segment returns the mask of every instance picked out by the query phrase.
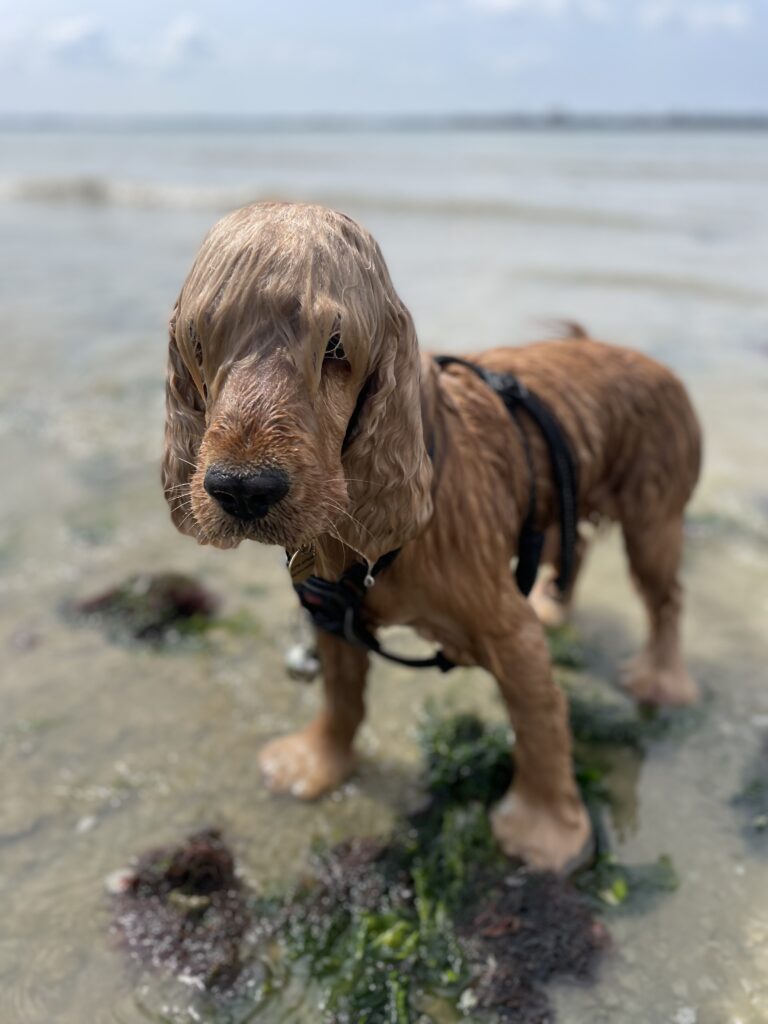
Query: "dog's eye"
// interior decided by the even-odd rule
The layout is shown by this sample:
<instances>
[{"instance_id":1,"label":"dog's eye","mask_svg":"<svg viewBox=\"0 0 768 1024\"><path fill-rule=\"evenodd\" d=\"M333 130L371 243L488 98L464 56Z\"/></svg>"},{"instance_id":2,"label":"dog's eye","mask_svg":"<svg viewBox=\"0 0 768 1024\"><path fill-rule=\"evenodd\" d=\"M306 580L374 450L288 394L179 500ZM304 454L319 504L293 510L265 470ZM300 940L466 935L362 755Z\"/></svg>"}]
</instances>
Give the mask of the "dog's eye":
<instances>
[{"instance_id":1,"label":"dog's eye","mask_svg":"<svg viewBox=\"0 0 768 1024\"><path fill-rule=\"evenodd\" d=\"M198 368L202 375L203 359L203 354L201 342L200 343L199 339L195 341L194 350L194 355ZM202 392L203 398L207 400L208 394L208 390L205 381L202 382Z\"/></svg>"},{"instance_id":2,"label":"dog's eye","mask_svg":"<svg viewBox=\"0 0 768 1024\"><path fill-rule=\"evenodd\" d=\"M328 341L324 355L324 360L330 360L345 361L347 357L341 341L341 336L339 331L332 334Z\"/></svg>"}]
</instances>

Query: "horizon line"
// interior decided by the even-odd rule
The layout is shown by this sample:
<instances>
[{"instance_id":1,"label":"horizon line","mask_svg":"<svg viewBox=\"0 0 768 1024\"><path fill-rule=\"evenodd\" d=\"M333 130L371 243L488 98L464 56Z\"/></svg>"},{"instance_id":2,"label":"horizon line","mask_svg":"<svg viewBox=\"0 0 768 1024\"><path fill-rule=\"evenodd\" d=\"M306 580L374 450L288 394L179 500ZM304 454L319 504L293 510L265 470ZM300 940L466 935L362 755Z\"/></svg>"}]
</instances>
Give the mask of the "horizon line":
<instances>
[{"instance_id":1,"label":"horizon line","mask_svg":"<svg viewBox=\"0 0 768 1024\"><path fill-rule=\"evenodd\" d=\"M554 108L542 111L374 113L370 114L317 112L313 113L144 113L128 112L124 113L0 112L0 127L102 127L112 125L154 126L247 127L307 129L446 129L565 128L734 128L768 129L768 111L733 110L727 111L670 109L665 111L576 111Z\"/></svg>"}]
</instances>

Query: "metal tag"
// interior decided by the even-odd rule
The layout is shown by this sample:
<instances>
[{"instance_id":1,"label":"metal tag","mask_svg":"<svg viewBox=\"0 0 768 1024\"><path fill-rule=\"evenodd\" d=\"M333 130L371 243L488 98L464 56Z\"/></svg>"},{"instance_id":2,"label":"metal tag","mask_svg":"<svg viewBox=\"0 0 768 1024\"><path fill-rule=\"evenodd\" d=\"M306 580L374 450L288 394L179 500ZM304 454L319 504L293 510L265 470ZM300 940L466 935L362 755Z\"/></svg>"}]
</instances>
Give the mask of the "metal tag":
<instances>
[{"instance_id":1,"label":"metal tag","mask_svg":"<svg viewBox=\"0 0 768 1024\"><path fill-rule=\"evenodd\" d=\"M294 585L300 584L306 581L314 573L315 565L314 552L312 547L301 547L291 556L288 566L291 578Z\"/></svg>"},{"instance_id":2,"label":"metal tag","mask_svg":"<svg viewBox=\"0 0 768 1024\"><path fill-rule=\"evenodd\" d=\"M312 682L319 674L321 670L321 665L314 646L310 643L299 643L293 645L286 651L284 661L287 672L292 679L303 682Z\"/></svg>"}]
</instances>

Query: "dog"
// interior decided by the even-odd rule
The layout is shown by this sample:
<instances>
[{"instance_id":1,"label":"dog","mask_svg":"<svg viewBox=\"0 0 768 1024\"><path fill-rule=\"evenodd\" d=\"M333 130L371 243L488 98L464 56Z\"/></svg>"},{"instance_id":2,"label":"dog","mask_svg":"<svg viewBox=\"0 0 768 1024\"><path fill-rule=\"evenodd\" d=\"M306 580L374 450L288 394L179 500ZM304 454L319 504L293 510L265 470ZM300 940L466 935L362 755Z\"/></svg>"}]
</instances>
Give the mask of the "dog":
<instances>
[{"instance_id":1,"label":"dog","mask_svg":"<svg viewBox=\"0 0 768 1024\"><path fill-rule=\"evenodd\" d=\"M567 872L589 855L590 821L574 781L566 701L554 678L541 618L560 617L570 597L539 586L528 602L510 572L535 484L537 523L557 564L557 492L546 439L523 412L514 421L496 392L460 361L443 366L419 351L412 318L395 291L378 245L362 227L345 215L316 205L269 202L251 205L222 218L207 235L183 286L171 316L163 484L175 526L201 543L230 549L247 539L308 553L314 574L332 582L353 565L373 566L386 552L400 551L365 594L365 615L370 627L404 623L434 642L457 664L482 666L495 677L516 735L514 783L491 813L492 829L503 850L537 869ZM681 381L646 355L581 336L475 353L473 360L484 371L512 374L556 416L578 467L578 516L620 522L631 572L649 615L648 643L629 669L627 688L640 703L685 705L698 694L682 658L680 636L683 513L700 474L701 440L698 421ZM312 799L338 786L354 768L353 740L362 721L369 650L319 630L316 643L323 673L324 707L305 729L267 744L259 760L270 789Z\"/></svg>"}]
</instances>

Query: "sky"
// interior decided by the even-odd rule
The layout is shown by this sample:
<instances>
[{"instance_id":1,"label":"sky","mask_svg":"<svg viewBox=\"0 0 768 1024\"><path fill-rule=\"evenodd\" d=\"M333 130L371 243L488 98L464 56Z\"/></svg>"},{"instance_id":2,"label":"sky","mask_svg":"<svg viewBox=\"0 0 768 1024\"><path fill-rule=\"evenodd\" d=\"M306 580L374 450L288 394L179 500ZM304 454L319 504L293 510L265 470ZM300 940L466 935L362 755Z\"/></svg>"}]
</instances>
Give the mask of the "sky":
<instances>
[{"instance_id":1,"label":"sky","mask_svg":"<svg viewBox=\"0 0 768 1024\"><path fill-rule=\"evenodd\" d=\"M204 0L194 3L135 0L118 4L104 0L64 3L47 0L0 1L0 114L149 115L422 114L566 110L575 112L768 111L768 0L375 0Z\"/></svg>"}]
</instances>

